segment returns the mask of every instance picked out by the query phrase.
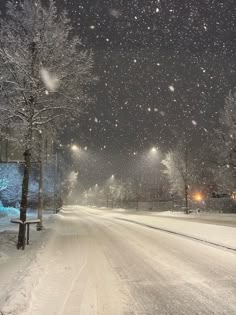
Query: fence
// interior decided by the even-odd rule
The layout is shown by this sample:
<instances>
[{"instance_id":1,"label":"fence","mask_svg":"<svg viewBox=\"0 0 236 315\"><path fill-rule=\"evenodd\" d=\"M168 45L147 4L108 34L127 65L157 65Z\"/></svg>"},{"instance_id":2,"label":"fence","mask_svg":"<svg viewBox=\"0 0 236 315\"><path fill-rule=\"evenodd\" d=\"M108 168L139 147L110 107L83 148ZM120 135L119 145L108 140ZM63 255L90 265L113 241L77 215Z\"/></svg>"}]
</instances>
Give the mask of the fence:
<instances>
[{"instance_id":1,"label":"fence","mask_svg":"<svg viewBox=\"0 0 236 315\"><path fill-rule=\"evenodd\" d=\"M127 209L131 209L155 211L167 211L171 210L176 211L183 211L185 208L185 200L174 200L172 201L156 201L152 202L130 201L125 201L121 204L114 201L113 206L115 208L122 207ZM230 198L210 198L203 202L197 202L189 200L189 208L193 210L200 209L200 211L218 212L227 213L236 213L236 201ZM107 207L111 207L110 203Z\"/></svg>"}]
</instances>

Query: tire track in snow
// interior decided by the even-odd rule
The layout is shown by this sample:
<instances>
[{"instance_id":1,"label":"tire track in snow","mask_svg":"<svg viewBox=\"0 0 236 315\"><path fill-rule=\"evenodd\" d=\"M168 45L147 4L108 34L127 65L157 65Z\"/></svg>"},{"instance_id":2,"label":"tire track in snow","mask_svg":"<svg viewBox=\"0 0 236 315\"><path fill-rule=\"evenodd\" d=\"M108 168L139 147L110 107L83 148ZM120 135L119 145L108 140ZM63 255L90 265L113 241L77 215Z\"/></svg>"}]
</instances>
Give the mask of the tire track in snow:
<instances>
[{"instance_id":1,"label":"tire track in snow","mask_svg":"<svg viewBox=\"0 0 236 315\"><path fill-rule=\"evenodd\" d=\"M63 303L62 306L61 311L57 314L59 315L63 315L65 308L71 295L74 288L75 284L78 280L79 276L80 276L82 271L83 271L87 264L87 256L83 264L77 273L71 284L71 285L67 293Z\"/></svg>"}]
</instances>

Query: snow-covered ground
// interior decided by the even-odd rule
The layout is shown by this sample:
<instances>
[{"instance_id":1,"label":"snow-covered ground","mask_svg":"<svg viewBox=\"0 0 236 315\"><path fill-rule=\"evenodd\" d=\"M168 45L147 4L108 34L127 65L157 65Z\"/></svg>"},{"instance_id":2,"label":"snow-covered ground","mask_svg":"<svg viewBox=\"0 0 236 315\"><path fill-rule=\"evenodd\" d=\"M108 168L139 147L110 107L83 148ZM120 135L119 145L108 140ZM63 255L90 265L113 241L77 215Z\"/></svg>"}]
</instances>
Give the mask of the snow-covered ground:
<instances>
[{"instance_id":1,"label":"snow-covered ground","mask_svg":"<svg viewBox=\"0 0 236 315\"><path fill-rule=\"evenodd\" d=\"M16 231L18 228L19 227L15 224L11 223L11 219L15 218L19 218L19 209L13 208L0 207L0 232L9 230ZM27 213L27 218L30 219L36 219L37 217L37 211L35 210L28 210ZM53 210L45 210L44 213L44 218L47 220L49 216L53 213Z\"/></svg>"},{"instance_id":2,"label":"snow-covered ground","mask_svg":"<svg viewBox=\"0 0 236 315\"><path fill-rule=\"evenodd\" d=\"M0 231L7 230L13 230L16 228L10 222L11 218L14 218L19 217L19 209L13 208L8 208L1 206L0 207Z\"/></svg>"},{"instance_id":3,"label":"snow-covered ground","mask_svg":"<svg viewBox=\"0 0 236 315\"><path fill-rule=\"evenodd\" d=\"M34 225L30 227L30 244L27 246L25 251L20 251L16 250L16 246L18 229L18 225L10 222L11 218L19 218L19 210L14 208L7 208L1 207L0 211L1 215L0 220L0 286L0 315L1 313L3 304L7 301L3 314L20 314L25 309L28 304L28 295L32 288L34 281L38 281L39 276L39 272L37 258L47 239L48 238L49 230L45 229L44 231L37 232ZM47 226L52 212L52 211L45 211L44 218ZM31 219L33 218L37 218L37 212L32 210L28 212L27 217Z\"/></svg>"},{"instance_id":4,"label":"snow-covered ground","mask_svg":"<svg viewBox=\"0 0 236 315\"><path fill-rule=\"evenodd\" d=\"M167 217L175 218L179 218L187 220L191 220L205 222L209 221L211 223L230 226L230 225L235 226L236 226L236 214L214 212L204 211L199 211L201 212L194 211L188 215L183 212L177 211L164 211L162 212L152 212L149 214L153 215Z\"/></svg>"},{"instance_id":5,"label":"snow-covered ground","mask_svg":"<svg viewBox=\"0 0 236 315\"><path fill-rule=\"evenodd\" d=\"M140 225L144 224L170 230L175 230L181 234L187 233L191 236L212 237L216 240L219 233L221 241L235 240L235 228L217 225L168 218L155 215L147 215L127 212L122 209L112 210L75 206L68 206L58 214L47 218L45 222L46 229L41 232L31 231L31 242L24 252L15 250L16 230L0 232L0 251L3 255L0 261L0 315L55 315L93 314L108 315L112 314L137 315L151 314L170 315L208 315L212 314L223 315L236 315L236 278L235 274L236 262L235 252L212 246L193 240ZM133 223L123 220L131 220Z\"/></svg>"},{"instance_id":6,"label":"snow-covered ground","mask_svg":"<svg viewBox=\"0 0 236 315\"><path fill-rule=\"evenodd\" d=\"M162 212L134 211L126 211L123 209L105 209L97 209L86 207L84 207L85 210L98 215L119 219L148 226L162 230L193 238L235 250L236 250L236 215L231 214L207 213L194 213L190 215L187 215L182 212L178 212L166 211Z\"/></svg>"}]
</instances>

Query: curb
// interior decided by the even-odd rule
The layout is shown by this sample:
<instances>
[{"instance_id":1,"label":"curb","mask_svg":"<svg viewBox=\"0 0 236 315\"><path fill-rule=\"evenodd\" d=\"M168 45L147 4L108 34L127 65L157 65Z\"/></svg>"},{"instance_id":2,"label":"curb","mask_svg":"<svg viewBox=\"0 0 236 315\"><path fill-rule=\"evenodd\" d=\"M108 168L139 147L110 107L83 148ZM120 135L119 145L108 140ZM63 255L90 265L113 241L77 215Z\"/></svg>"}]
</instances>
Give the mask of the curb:
<instances>
[{"instance_id":1,"label":"curb","mask_svg":"<svg viewBox=\"0 0 236 315\"><path fill-rule=\"evenodd\" d=\"M231 251L236 252L236 248L234 248L224 245L216 243L209 241L185 234L165 229L147 224L132 220L116 217L114 218L118 220L124 221L142 226L157 230L171 234L187 238L193 240L201 242L206 244L215 246L221 248L226 249Z\"/></svg>"}]
</instances>

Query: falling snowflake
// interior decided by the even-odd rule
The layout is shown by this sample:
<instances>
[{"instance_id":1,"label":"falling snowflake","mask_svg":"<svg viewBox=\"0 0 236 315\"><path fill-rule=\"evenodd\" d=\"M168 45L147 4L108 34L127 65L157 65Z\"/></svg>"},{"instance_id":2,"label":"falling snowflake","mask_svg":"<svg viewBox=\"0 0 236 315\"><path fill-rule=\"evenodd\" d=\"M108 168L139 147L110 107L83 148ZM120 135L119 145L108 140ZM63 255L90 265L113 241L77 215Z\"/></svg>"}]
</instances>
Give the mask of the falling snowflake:
<instances>
[{"instance_id":1,"label":"falling snowflake","mask_svg":"<svg viewBox=\"0 0 236 315\"><path fill-rule=\"evenodd\" d=\"M56 75L53 74L48 71L47 69L43 68L40 71L41 78L45 86L48 91L54 92L58 89L59 85L59 80Z\"/></svg>"},{"instance_id":2,"label":"falling snowflake","mask_svg":"<svg viewBox=\"0 0 236 315\"><path fill-rule=\"evenodd\" d=\"M119 10L114 9L110 9L109 12L110 15L116 18L118 18L120 15L121 14Z\"/></svg>"},{"instance_id":3,"label":"falling snowflake","mask_svg":"<svg viewBox=\"0 0 236 315\"><path fill-rule=\"evenodd\" d=\"M170 91L173 92L175 91L175 89L173 85L170 85L169 88Z\"/></svg>"}]
</instances>

